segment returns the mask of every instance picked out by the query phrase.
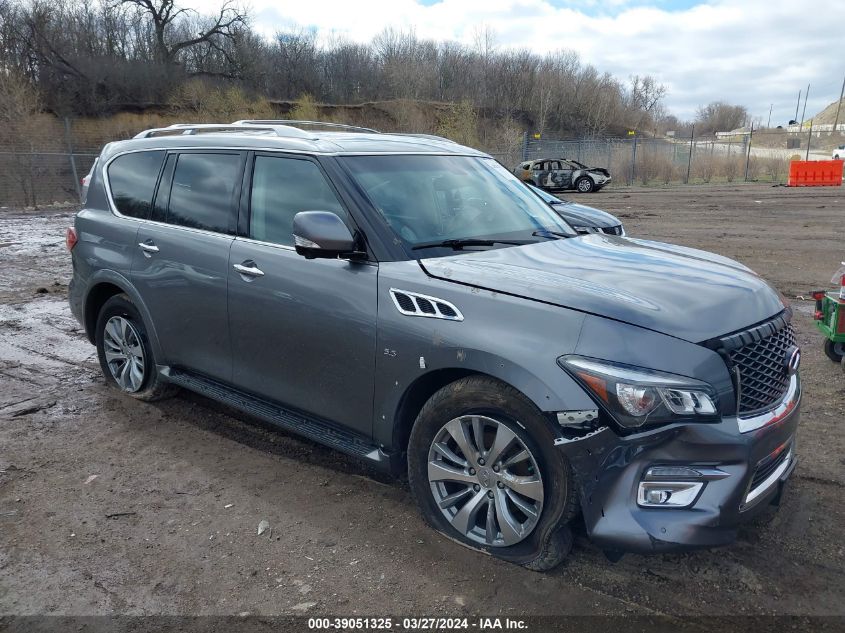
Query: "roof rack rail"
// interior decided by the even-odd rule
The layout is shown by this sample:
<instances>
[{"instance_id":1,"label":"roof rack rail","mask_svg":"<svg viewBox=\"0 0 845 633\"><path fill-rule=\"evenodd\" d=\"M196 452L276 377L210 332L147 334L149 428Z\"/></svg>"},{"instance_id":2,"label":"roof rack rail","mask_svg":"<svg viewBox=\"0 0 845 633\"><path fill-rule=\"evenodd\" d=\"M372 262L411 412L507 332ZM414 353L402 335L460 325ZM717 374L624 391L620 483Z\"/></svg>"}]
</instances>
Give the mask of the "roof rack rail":
<instances>
[{"instance_id":1,"label":"roof rack rail","mask_svg":"<svg viewBox=\"0 0 845 633\"><path fill-rule=\"evenodd\" d=\"M201 131L210 132L218 131L245 132L245 126L237 124L195 124L177 123L166 127L149 129L141 132L134 137L135 139L148 138L160 135L194 135ZM318 140L313 134L296 127L278 124L263 124L250 127L250 130L269 131L280 137L300 138L310 140Z\"/></svg>"},{"instance_id":2,"label":"roof rack rail","mask_svg":"<svg viewBox=\"0 0 845 633\"><path fill-rule=\"evenodd\" d=\"M233 123L235 125L275 125L298 126L317 126L335 129L351 131L356 131L368 133L381 133L375 129L359 126L330 122L302 120L289 120L281 119L279 120L240 120Z\"/></svg>"},{"instance_id":3,"label":"roof rack rail","mask_svg":"<svg viewBox=\"0 0 845 633\"><path fill-rule=\"evenodd\" d=\"M457 144L457 142L445 137L430 134L422 133L395 133L395 135L421 138L446 142L454 144Z\"/></svg>"}]
</instances>

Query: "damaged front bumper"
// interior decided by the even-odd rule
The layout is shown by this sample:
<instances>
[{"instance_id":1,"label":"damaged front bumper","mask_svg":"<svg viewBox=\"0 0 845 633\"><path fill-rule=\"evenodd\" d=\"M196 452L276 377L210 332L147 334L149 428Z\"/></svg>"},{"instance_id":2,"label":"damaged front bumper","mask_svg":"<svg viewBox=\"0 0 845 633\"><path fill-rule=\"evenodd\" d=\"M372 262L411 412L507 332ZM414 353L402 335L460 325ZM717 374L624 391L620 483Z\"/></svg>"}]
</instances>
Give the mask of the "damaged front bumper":
<instances>
[{"instance_id":1,"label":"damaged front bumper","mask_svg":"<svg viewBox=\"0 0 845 633\"><path fill-rule=\"evenodd\" d=\"M652 553L729 544L735 539L739 525L770 504L778 502L784 484L796 466L795 435L800 415L800 383L797 374L784 401L767 416L756 416L751 427L742 419L728 416L718 423L687 423L658 428L627 436L620 436L607 426L582 436L557 439L556 444L569 460L576 475L587 532L593 542L606 551ZM695 484L686 507L649 506L644 491L670 481L672 473L681 473L680 481Z\"/></svg>"}]
</instances>

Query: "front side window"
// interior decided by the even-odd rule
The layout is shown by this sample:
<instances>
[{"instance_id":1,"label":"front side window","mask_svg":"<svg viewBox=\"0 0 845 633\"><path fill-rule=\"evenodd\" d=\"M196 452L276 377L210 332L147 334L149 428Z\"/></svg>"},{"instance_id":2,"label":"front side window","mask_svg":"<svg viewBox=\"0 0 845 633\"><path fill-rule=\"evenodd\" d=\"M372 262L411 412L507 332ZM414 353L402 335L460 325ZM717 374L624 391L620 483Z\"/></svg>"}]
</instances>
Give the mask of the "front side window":
<instances>
[{"instance_id":1,"label":"front side window","mask_svg":"<svg viewBox=\"0 0 845 633\"><path fill-rule=\"evenodd\" d=\"M249 236L253 239L283 245L293 245L292 229L294 216L301 211L316 210L333 212L343 218L347 217L345 211L318 166L309 160L258 155L255 159L250 200L250 223Z\"/></svg>"},{"instance_id":2,"label":"front side window","mask_svg":"<svg viewBox=\"0 0 845 633\"><path fill-rule=\"evenodd\" d=\"M161 151L143 151L120 155L108 165L108 179L113 203L121 215L144 219L148 217L156 184L165 153Z\"/></svg>"},{"instance_id":3,"label":"front side window","mask_svg":"<svg viewBox=\"0 0 845 633\"><path fill-rule=\"evenodd\" d=\"M524 243L546 241L555 233L572 237L575 231L546 204L509 171L491 159L459 156L392 155L343 157L343 164L383 218L409 249L447 240L503 240ZM425 256L451 253L451 248L445 246L442 252L418 251Z\"/></svg>"},{"instance_id":4,"label":"front side window","mask_svg":"<svg viewBox=\"0 0 845 633\"><path fill-rule=\"evenodd\" d=\"M234 221L233 198L236 184L240 176L241 158L240 154L216 154L186 153L179 155L174 171L166 222L172 224L222 233L232 233Z\"/></svg>"}]
</instances>

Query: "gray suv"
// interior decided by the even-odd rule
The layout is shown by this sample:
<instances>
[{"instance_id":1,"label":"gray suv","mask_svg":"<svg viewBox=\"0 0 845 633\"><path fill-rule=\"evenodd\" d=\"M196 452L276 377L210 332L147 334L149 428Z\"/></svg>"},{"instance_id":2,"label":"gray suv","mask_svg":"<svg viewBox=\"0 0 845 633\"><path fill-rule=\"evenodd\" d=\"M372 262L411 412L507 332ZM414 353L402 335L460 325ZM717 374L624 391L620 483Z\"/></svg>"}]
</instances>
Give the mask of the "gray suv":
<instances>
[{"instance_id":1,"label":"gray suv","mask_svg":"<svg viewBox=\"0 0 845 633\"><path fill-rule=\"evenodd\" d=\"M591 540L613 558L626 551L657 552L730 543L741 522L777 500L796 462L794 440L799 418L799 360L789 306L764 280L736 261L694 249L600 233L580 235L506 169L484 153L436 137L389 134L292 122L242 122L226 125L178 126L148 131L105 147L91 175L87 203L68 232L74 271L69 304L97 349L105 380L131 397L153 401L184 387L399 475L404 472L424 518L435 530L464 545L540 571L556 566L570 550L573 524L582 521Z\"/></svg>"}]
</instances>

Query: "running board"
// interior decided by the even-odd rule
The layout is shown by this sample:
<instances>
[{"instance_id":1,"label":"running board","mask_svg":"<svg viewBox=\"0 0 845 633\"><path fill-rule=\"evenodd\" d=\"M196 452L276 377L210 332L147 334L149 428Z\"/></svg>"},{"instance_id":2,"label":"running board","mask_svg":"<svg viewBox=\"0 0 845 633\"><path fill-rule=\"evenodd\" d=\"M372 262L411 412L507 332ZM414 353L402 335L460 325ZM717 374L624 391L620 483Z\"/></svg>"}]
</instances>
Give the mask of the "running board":
<instances>
[{"instance_id":1,"label":"running board","mask_svg":"<svg viewBox=\"0 0 845 633\"><path fill-rule=\"evenodd\" d=\"M392 455L387 453L361 435L338 427L328 422L287 409L277 404L188 371L166 367L159 367L160 372L169 382L239 410L283 429L363 460L370 465L388 472L394 472L398 465Z\"/></svg>"}]
</instances>

